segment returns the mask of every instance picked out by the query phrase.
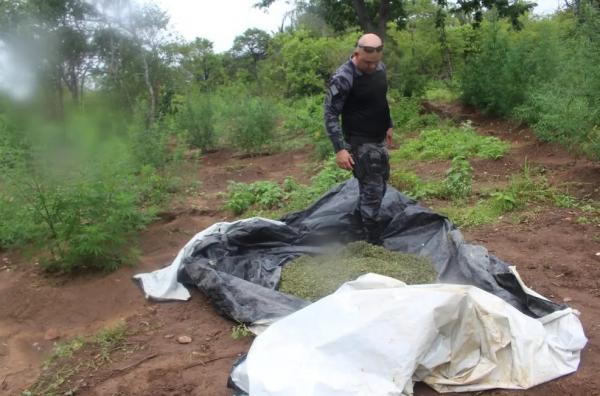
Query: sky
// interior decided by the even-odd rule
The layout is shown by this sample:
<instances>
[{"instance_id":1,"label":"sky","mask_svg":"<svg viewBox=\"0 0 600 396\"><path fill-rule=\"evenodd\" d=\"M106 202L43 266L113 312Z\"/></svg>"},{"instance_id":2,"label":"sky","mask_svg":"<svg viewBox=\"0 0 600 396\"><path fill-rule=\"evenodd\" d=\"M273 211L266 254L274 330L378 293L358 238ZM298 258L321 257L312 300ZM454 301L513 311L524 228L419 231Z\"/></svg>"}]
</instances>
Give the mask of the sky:
<instances>
[{"instance_id":1,"label":"sky","mask_svg":"<svg viewBox=\"0 0 600 396\"><path fill-rule=\"evenodd\" d=\"M282 23L285 13L293 9L293 4L288 4L286 0L277 0L266 12L253 7L259 0L224 0L210 1L204 0L200 1L188 0L153 0L170 15L171 28L187 40L192 40L197 37L205 38L213 42L215 52L222 52L230 49L235 37L242 34L247 28L258 28L270 32L277 31Z\"/></svg>"},{"instance_id":2,"label":"sky","mask_svg":"<svg viewBox=\"0 0 600 396\"><path fill-rule=\"evenodd\" d=\"M187 40L192 40L197 37L205 38L213 42L215 52L222 52L231 49L234 38L249 28L259 28L268 32L277 31L281 24L285 13L293 9L293 3L285 0L277 0L266 12L252 7L259 0L219 0L215 1L173 0L154 0L171 16L171 27ZM534 12L540 14L553 12L561 0L537 0L538 5Z\"/></svg>"}]
</instances>

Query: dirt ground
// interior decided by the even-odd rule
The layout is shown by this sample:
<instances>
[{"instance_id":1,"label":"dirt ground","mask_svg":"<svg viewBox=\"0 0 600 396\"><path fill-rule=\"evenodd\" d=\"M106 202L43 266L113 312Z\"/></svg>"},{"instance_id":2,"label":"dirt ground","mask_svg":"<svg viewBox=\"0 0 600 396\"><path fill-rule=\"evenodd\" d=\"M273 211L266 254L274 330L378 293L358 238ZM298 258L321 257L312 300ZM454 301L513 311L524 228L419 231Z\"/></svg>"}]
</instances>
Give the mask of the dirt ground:
<instances>
[{"instance_id":1,"label":"dirt ground","mask_svg":"<svg viewBox=\"0 0 600 396\"><path fill-rule=\"evenodd\" d=\"M35 264L16 253L0 253L0 395L18 395L35 381L42 371L41 366L57 342L66 341L76 336L89 335L124 320L129 330L128 342L138 346L126 354L117 354L101 368L82 367L69 384L79 395L231 395L226 383L232 363L250 347L251 338L234 340L231 336L232 323L218 315L203 296L193 290L191 301L179 303L154 303L145 301L141 292L131 280L133 274L157 269L169 263L181 248L195 233L216 222L232 219L231 215L221 210L222 198L218 193L226 190L228 180L249 182L266 179L280 181L289 176L308 182L312 160L307 149L254 158L236 157L232 151L221 151L204 155L193 174L201 181L200 192L177 202L140 236L141 255L136 267L127 267L106 275L86 275L74 279L50 278L39 273ZM558 302L565 302L579 311L589 343L583 352L580 369L574 374L525 391L487 391L485 395L600 395L600 348L600 227L596 224L583 224L579 210L538 207L518 222L503 218L494 224L463 230L468 241L486 246L490 252L515 265L527 284L535 290ZM426 104L427 109L460 120L471 119L480 132L510 141L513 147L508 155L500 161L478 160L473 162L475 186L504 183L507 175L517 172L525 162L543 168L551 184L569 188L570 193L579 197L600 200L600 163L573 156L556 146L538 142L527 128L487 117L458 105ZM416 171L422 176L437 174L448 166L433 163L421 166ZM416 395L432 395L436 393L423 385L417 385ZM182 334L191 337L192 343L182 345L175 340Z\"/></svg>"}]
</instances>

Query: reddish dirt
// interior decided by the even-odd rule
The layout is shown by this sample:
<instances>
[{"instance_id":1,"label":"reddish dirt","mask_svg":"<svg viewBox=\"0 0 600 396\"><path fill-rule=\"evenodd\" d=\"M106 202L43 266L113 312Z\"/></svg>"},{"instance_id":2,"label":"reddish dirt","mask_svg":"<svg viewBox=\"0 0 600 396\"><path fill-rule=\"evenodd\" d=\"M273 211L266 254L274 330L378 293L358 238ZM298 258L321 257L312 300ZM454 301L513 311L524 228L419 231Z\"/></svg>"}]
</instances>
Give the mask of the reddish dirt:
<instances>
[{"instance_id":1,"label":"reddish dirt","mask_svg":"<svg viewBox=\"0 0 600 396\"><path fill-rule=\"evenodd\" d=\"M228 180L248 182L261 179L281 180L290 175L306 183L310 176L311 161L307 152L302 150L254 158L242 158L229 151L212 152L201 159L191 177L201 180L200 193L179 200L140 236L142 254L136 268L125 268L105 276L91 275L69 280L44 277L32 266L25 266L17 254L0 256L12 260L0 264L0 394L17 395L38 377L41 363L53 346L54 341L43 339L51 328L64 341L76 335L89 335L124 318L133 333L127 339L144 347L129 354L115 357L113 361L97 370L84 370L75 377L81 395L232 395L225 385L232 364L238 355L248 350L251 339L233 340L230 335L233 324L218 315L203 296L195 292L190 302L156 304L144 300L139 290L129 280L133 274L155 269L169 263L192 235L215 222L232 219L231 215L221 210L222 200L218 193L226 190ZM585 214L578 210L541 207L530 211L517 222L508 217L495 224L463 230L467 240L487 247L490 252L515 265L528 285L555 301L564 301L581 312L581 317L589 342L583 353L580 369L574 374L539 386L527 391L487 391L487 395L600 395L600 377L596 374L600 361L600 256L600 228L597 223L583 224L577 219ZM505 184L509 175L519 171L526 160L531 166L542 167L549 182L581 198L600 200L600 163L577 157L554 145L538 142L528 128L491 118L456 104L426 104L426 109L459 120L471 119L480 132L510 141L513 147L508 155L500 161L473 160L475 187ZM439 178L448 167L448 163L419 164L416 170L422 177ZM192 336L192 344L180 345L174 339L180 335ZM420 383L415 390L417 395L437 394Z\"/></svg>"}]
</instances>

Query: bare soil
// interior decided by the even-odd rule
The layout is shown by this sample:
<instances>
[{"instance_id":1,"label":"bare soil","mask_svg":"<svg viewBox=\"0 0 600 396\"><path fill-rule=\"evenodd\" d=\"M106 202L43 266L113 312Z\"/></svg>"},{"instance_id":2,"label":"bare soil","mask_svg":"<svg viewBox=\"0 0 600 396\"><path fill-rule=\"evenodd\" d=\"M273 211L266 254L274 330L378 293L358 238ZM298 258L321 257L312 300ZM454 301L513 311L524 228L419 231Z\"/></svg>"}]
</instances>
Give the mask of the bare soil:
<instances>
[{"instance_id":1,"label":"bare soil","mask_svg":"<svg viewBox=\"0 0 600 396\"><path fill-rule=\"evenodd\" d=\"M141 292L131 280L132 274L154 270L168 264L192 235L215 222L233 219L232 215L221 210L222 198L219 193L226 190L228 181L282 180L290 175L306 183L310 177L311 157L308 149L245 159L231 151L221 151L204 155L191 175L202 183L198 194L187 196L174 203L172 208L140 235L141 256L135 267L127 267L106 275L87 275L72 279L49 277L41 274L35 265L17 253L0 253L0 394L18 395L39 377L42 364L56 343L77 336L87 336L122 320L126 321L129 331L128 342L139 346L128 353L111 355L111 361L98 368L81 367L69 384L81 395L231 395L226 383L232 363L249 348L252 339L233 340L230 329L236 324L220 317L203 296L193 290L191 300L183 303L154 303L145 301ZM494 224L463 230L468 241L486 246L494 254L516 266L528 286L556 301L566 302L579 311L589 343L583 352L580 369L574 374L539 386L527 391L487 391L486 395L600 395L600 378L597 374L600 363L600 230L598 223L582 224L580 210L536 207L530 209L516 222L507 217ZM519 171L525 162L543 168L551 184L560 187L581 198L600 200L600 163L575 156L554 145L539 142L527 127L494 119L456 104L427 103L425 109L459 120L470 119L481 133L496 136L511 142L513 148L503 160L473 160L475 186L505 183L508 176ZM440 174L444 164L420 164L416 172L423 176ZM416 395L434 395L434 391L423 385L417 385ZM192 337L192 343L181 345L176 340L181 335ZM95 353L84 348L77 356Z\"/></svg>"}]
</instances>

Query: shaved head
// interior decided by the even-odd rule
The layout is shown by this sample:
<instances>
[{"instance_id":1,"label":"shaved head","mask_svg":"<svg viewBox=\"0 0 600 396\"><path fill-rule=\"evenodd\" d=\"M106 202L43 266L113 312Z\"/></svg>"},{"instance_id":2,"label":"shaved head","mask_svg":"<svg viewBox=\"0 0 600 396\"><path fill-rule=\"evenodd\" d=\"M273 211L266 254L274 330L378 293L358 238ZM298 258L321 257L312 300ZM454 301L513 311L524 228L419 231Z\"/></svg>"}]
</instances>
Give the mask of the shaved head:
<instances>
[{"instance_id":1,"label":"shaved head","mask_svg":"<svg viewBox=\"0 0 600 396\"><path fill-rule=\"evenodd\" d=\"M378 47L382 45L383 43L381 38L377 35L373 33L368 33L361 36L358 41L358 46Z\"/></svg>"}]
</instances>

